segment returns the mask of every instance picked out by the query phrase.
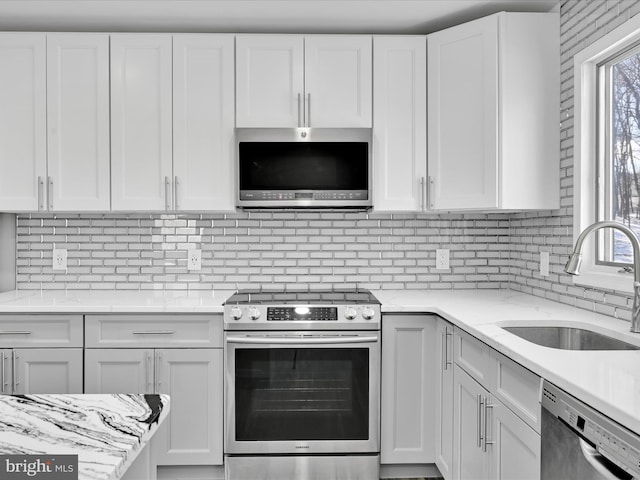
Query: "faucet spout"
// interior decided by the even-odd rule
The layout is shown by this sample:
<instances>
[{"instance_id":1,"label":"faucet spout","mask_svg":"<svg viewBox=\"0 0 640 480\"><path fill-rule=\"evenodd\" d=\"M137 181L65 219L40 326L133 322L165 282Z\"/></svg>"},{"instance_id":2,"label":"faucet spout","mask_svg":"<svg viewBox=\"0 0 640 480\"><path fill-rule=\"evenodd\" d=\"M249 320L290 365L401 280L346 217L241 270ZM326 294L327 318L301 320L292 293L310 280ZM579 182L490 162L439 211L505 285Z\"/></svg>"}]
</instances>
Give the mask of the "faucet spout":
<instances>
[{"instance_id":1,"label":"faucet spout","mask_svg":"<svg viewBox=\"0 0 640 480\"><path fill-rule=\"evenodd\" d=\"M640 242L634 232L626 226L620 223L612 221L599 221L587 227L581 232L576 241L573 252L570 256L564 269L565 272L571 275L578 275L581 263L582 256L581 252L585 238L592 232L598 230L605 228L612 228L620 231L626 235L631 243L633 252L634 268L634 281L633 285L634 299L632 310L632 318L630 331L636 333L640 333Z\"/></svg>"}]
</instances>

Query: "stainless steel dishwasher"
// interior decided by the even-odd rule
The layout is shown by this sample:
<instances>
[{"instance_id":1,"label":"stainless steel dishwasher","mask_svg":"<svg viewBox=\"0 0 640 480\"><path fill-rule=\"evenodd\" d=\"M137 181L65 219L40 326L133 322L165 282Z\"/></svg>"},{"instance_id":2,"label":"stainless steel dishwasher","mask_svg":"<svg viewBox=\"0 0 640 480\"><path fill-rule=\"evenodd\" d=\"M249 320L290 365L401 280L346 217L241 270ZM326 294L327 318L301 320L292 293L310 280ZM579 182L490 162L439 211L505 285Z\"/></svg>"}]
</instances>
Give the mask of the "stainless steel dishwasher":
<instances>
[{"instance_id":1,"label":"stainless steel dishwasher","mask_svg":"<svg viewBox=\"0 0 640 480\"><path fill-rule=\"evenodd\" d=\"M547 480L640 479L640 436L622 426L545 380L543 387L542 403L541 458L541 480Z\"/></svg>"}]
</instances>

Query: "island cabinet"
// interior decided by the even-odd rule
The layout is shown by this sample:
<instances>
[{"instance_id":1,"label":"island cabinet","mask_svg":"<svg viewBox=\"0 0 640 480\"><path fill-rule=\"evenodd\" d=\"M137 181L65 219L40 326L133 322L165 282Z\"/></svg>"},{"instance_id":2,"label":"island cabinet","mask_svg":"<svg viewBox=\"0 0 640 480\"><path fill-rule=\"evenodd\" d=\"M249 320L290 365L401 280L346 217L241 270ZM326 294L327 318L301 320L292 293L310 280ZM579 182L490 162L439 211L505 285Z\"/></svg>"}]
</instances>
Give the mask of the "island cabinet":
<instances>
[{"instance_id":1,"label":"island cabinet","mask_svg":"<svg viewBox=\"0 0 640 480\"><path fill-rule=\"evenodd\" d=\"M85 393L165 393L171 396L171 410L167 419L154 439L155 461L158 465L223 465L222 443L223 435L223 375L222 320L220 315L142 315L87 315L85 322Z\"/></svg>"},{"instance_id":2,"label":"island cabinet","mask_svg":"<svg viewBox=\"0 0 640 480\"><path fill-rule=\"evenodd\" d=\"M453 458L452 467L442 472L445 478L464 479L523 479L540 480L540 421L541 409L539 401L540 377L500 354L465 332L456 328L454 332L453 401Z\"/></svg>"},{"instance_id":3,"label":"island cabinet","mask_svg":"<svg viewBox=\"0 0 640 480\"><path fill-rule=\"evenodd\" d=\"M111 34L111 145L112 209L118 211L233 210L233 133L234 123L233 100L234 90L233 51L233 35Z\"/></svg>"},{"instance_id":4,"label":"island cabinet","mask_svg":"<svg viewBox=\"0 0 640 480\"><path fill-rule=\"evenodd\" d=\"M372 124L372 37L363 35L237 35L236 40L236 127L271 127L278 128L311 127L335 128L354 127L370 128Z\"/></svg>"},{"instance_id":5,"label":"island cabinet","mask_svg":"<svg viewBox=\"0 0 640 480\"><path fill-rule=\"evenodd\" d=\"M435 459L434 432L436 400L436 383L437 317L433 315L417 314L384 314L382 322L381 445L381 461L382 465L407 464L433 464Z\"/></svg>"},{"instance_id":6,"label":"island cabinet","mask_svg":"<svg viewBox=\"0 0 640 480\"><path fill-rule=\"evenodd\" d=\"M82 315L51 315L1 314L0 319L0 394L77 394L83 392L82 331Z\"/></svg>"},{"instance_id":7,"label":"island cabinet","mask_svg":"<svg viewBox=\"0 0 640 480\"><path fill-rule=\"evenodd\" d=\"M374 188L374 207L376 211L426 211L427 145L426 139L427 123L427 69L426 40L425 36L374 36L373 46L374 58L374 76L373 99L375 107L373 120Z\"/></svg>"},{"instance_id":8,"label":"island cabinet","mask_svg":"<svg viewBox=\"0 0 640 480\"><path fill-rule=\"evenodd\" d=\"M524 13L502 12L428 35L428 138L429 208L433 210L515 210L559 208L559 131L558 126L559 82L559 36L558 15L554 13Z\"/></svg>"}]
</instances>

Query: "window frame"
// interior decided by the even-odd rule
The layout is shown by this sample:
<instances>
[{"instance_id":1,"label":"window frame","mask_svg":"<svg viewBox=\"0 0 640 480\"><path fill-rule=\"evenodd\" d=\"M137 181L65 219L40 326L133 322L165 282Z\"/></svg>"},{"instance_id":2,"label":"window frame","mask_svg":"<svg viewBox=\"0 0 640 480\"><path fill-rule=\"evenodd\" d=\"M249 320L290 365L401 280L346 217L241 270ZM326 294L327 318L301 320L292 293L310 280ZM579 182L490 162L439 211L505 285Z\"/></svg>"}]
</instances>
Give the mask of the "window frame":
<instances>
[{"instance_id":1,"label":"window frame","mask_svg":"<svg viewBox=\"0 0 640 480\"><path fill-rule=\"evenodd\" d=\"M574 183L573 208L574 216L573 243L585 228L597 220L600 206L597 202L600 188L596 184L601 166L600 160L607 145L598 127L605 119L606 113L599 105L604 84L599 77L602 73L600 66L606 62L620 55L640 41L640 15L636 15L574 55ZM579 276L573 276L573 284L629 293L633 293L633 277L626 273L621 273L620 264L602 264L596 261L595 248L604 248L596 240L596 234L591 234L585 241L582 252L582 267Z\"/></svg>"}]
</instances>

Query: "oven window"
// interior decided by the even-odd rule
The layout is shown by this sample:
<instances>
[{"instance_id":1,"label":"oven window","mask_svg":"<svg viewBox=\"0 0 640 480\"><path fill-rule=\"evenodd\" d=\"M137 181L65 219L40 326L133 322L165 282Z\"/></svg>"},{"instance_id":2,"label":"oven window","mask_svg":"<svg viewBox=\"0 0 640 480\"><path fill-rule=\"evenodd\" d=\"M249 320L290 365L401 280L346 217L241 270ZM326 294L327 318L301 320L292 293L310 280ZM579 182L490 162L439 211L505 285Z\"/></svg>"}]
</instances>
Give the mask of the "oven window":
<instances>
[{"instance_id":1,"label":"oven window","mask_svg":"<svg viewBox=\"0 0 640 480\"><path fill-rule=\"evenodd\" d=\"M235 401L236 441L332 440L367 440L369 435L368 427L369 411L369 350L365 348L259 348L255 349L237 349L235 353Z\"/></svg>"}]
</instances>

